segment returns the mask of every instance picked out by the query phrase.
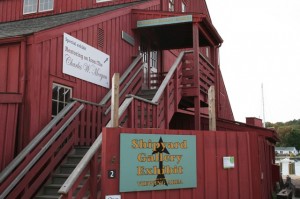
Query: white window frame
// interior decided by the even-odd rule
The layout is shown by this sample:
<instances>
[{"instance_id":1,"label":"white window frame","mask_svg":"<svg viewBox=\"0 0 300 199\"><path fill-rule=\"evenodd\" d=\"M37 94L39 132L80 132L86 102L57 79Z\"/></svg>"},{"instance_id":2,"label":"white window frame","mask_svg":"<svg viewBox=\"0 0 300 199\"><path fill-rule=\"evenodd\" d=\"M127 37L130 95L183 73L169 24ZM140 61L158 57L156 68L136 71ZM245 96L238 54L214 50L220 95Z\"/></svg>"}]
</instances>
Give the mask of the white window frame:
<instances>
[{"instance_id":1,"label":"white window frame","mask_svg":"<svg viewBox=\"0 0 300 199\"><path fill-rule=\"evenodd\" d=\"M168 5L169 9L170 12L174 12L175 10L175 4L174 0L169 0L169 1Z\"/></svg>"},{"instance_id":2,"label":"white window frame","mask_svg":"<svg viewBox=\"0 0 300 199\"><path fill-rule=\"evenodd\" d=\"M39 6L39 12L45 12L50 11L54 9L54 0L38 0L39 1L38 5L39 4L38 8ZM49 1L50 1L52 3L52 7L47 9L43 9L42 11L41 6L42 5L41 1L48 1L48 2L43 2L43 4L47 3L48 5Z\"/></svg>"},{"instance_id":3,"label":"white window frame","mask_svg":"<svg viewBox=\"0 0 300 199\"><path fill-rule=\"evenodd\" d=\"M41 12L45 12L50 11L54 9L54 0L23 0L23 13L24 15L29 14ZM51 7L48 9L42 9L41 5L45 3L47 3L43 1L50 1L52 3L52 7ZM27 12L26 13L26 9L30 2L31 4L32 2L31 6L34 7L35 7L35 9L31 11Z\"/></svg>"},{"instance_id":4,"label":"white window frame","mask_svg":"<svg viewBox=\"0 0 300 199\"><path fill-rule=\"evenodd\" d=\"M56 83L53 83L52 85L52 89L51 106L51 112L52 118L56 116L61 110L59 110L59 103L63 103L64 104L63 108L64 107L66 106L68 102L65 96L64 97L63 95L63 99L62 101L58 98L60 98L59 94L59 90L58 93L57 97L55 100L53 97L53 90L55 87L59 87L59 89L66 89L70 91L70 98L68 99L72 98L72 88L67 86ZM57 111L56 115L54 114L53 114L53 102L56 102L57 103L56 108L56 113ZM64 95L66 94L66 90L64 94Z\"/></svg>"},{"instance_id":5,"label":"white window frame","mask_svg":"<svg viewBox=\"0 0 300 199\"><path fill-rule=\"evenodd\" d=\"M186 12L186 6L184 2L181 3L182 11L182 12Z\"/></svg>"},{"instance_id":6,"label":"white window frame","mask_svg":"<svg viewBox=\"0 0 300 199\"><path fill-rule=\"evenodd\" d=\"M37 12L37 8L38 0L23 0L23 14L28 14L35 13ZM35 6L35 10L30 11L26 12L25 13L25 8L27 8L29 6L29 3L33 3L31 4L30 5L30 6L34 8Z\"/></svg>"}]
</instances>

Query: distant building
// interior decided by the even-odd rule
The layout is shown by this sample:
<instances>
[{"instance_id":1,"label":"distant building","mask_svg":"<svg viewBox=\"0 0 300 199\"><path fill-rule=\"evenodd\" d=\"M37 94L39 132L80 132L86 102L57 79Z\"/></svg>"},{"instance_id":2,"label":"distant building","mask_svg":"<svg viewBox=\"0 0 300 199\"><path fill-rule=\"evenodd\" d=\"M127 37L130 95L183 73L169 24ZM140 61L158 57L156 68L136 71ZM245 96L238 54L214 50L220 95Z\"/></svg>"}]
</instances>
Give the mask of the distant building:
<instances>
[{"instance_id":1,"label":"distant building","mask_svg":"<svg viewBox=\"0 0 300 199\"><path fill-rule=\"evenodd\" d=\"M298 150L294 147L275 147L275 151L276 155L288 155L292 153L294 155L298 155Z\"/></svg>"}]
</instances>

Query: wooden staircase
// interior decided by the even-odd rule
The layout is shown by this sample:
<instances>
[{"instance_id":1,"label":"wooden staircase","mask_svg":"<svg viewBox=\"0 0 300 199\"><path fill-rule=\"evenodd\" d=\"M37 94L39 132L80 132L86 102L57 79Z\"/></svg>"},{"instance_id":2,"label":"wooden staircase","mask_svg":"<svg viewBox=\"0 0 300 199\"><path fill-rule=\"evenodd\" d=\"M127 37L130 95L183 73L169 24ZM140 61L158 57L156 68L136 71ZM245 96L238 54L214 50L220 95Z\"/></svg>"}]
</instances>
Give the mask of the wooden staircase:
<instances>
[{"instance_id":1,"label":"wooden staircase","mask_svg":"<svg viewBox=\"0 0 300 199\"><path fill-rule=\"evenodd\" d=\"M75 147L66 157L58 167L51 175L47 181L40 189L34 198L37 199L55 199L59 198L58 190L60 189L70 175L81 160L89 149L91 147ZM82 186L83 185L78 185L78 190L74 192L74 196ZM99 157L97 161L101 161L101 157ZM87 179L88 175L86 178Z\"/></svg>"},{"instance_id":2,"label":"wooden staircase","mask_svg":"<svg viewBox=\"0 0 300 199\"><path fill-rule=\"evenodd\" d=\"M23 159L17 161L15 169L5 172L4 177L0 173L0 199L4 190L6 195L2 198L13 196L17 198L26 192L25 198L31 198L34 194L36 199L47 198L73 198L76 194L76 198L83 198L88 195L91 198L98 198L100 190L101 184L100 172L101 164L99 157L101 153L102 136L101 131L102 127L110 127L110 100L111 92L108 93L99 104L85 101L78 99L73 99L75 102L74 108L70 108L70 114L74 113L77 106L82 108L71 118L67 115L57 119L57 121L63 121L57 127L53 125L49 135L45 135L44 140L38 141L32 150L33 152L24 155ZM174 114L180 109L195 109L194 100L193 96L200 96L201 103L207 102L207 90L209 86L214 84L214 78L213 69L206 60L200 59L200 71L202 75L198 77L193 76L193 66L190 54L193 52L181 52L157 89L141 90L142 86L143 66L142 57L138 56L123 74L120 79L120 101L119 120L123 127L138 128L155 128L168 129L171 120ZM64 140L57 139L52 141L50 145L53 149L47 153L51 154L57 159L53 166L50 158L42 156L45 160L42 165L39 161L32 163L32 168L39 168L35 174L37 177L27 175L23 181L18 182L13 180L20 175L14 171L18 171L21 173L31 159L34 159L39 149L52 139L52 136L57 134L60 126L64 126L67 134L61 131L58 136L64 137ZM69 126L63 123L70 118L72 126ZM65 149L58 151L58 147L65 147ZM33 186L29 183L37 179ZM40 187L42 182L46 182L41 189ZM82 148L82 146L91 146L88 148ZM45 169L49 173L42 173ZM50 174L52 176L46 181ZM57 140L61 143L56 144ZM11 182L15 185L10 186Z\"/></svg>"}]
</instances>

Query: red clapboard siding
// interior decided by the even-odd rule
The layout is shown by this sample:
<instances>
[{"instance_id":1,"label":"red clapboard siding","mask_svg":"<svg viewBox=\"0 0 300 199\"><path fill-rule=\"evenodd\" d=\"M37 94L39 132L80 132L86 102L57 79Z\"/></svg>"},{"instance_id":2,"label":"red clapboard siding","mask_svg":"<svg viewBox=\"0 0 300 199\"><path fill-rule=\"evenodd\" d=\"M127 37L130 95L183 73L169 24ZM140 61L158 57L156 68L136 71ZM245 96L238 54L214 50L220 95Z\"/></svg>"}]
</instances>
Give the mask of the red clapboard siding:
<instances>
[{"instance_id":1,"label":"red clapboard siding","mask_svg":"<svg viewBox=\"0 0 300 199\"><path fill-rule=\"evenodd\" d=\"M126 133L161 134L196 135L197 177L197 188L193 189L152 191L148 191L125 193L121 193L121 197L125 199L132 198L141 199L147 198L151 199L158 198L171 198L177 199L181 198L202 199L208 198L219 199L230 199L234 198L253 199L264 199L268 197L264 193L270 194L272 190L268 189L263 190L253 186L254 178L260 178L259 165L264 164L270 157L266 155L266 159L258 158L257 154L264 157L261 150L256 145L252 145L253 140L261 140L261 147L268 142L265 137L259 137L257 132L250 132L218 131L214 132L189 130L191 131L152 129L137 129L117 128L113 129L104 129L103 134L102 157L102 170L105 174L108 169L116 169L118 176L120 163L118 158L114 165L111 163L112 157L120 157L120 133ZM102 175L102 192L103 196L119 192L119 184L118 177L115 179L108 179L107 175ZM235 168L231 169L223 169L223 156L234 156L235 160ZM262 181L258 186L269 186L266 181Z\"/></svg>"},{"instance_id":2,"label":"red clapboard siding","mask_svg":"<svg viewBox=\"0 0 300 199\"><path fill-rule=\"evenodd\" d=\"M4 46L0 46L0 92L4 92L17 93L19 92L19 83L20 63L20 45L19 43L17 44L13 44Z\"/></svg>"},{"instance_id":3,"label":"red clapboard siding","mask_svg":"<svg viewBox=\"0 0 300 199\"><path fill-rule=\"evenodd\" d=\"M0 171L6 167L14 157L15 153L16 128L17 124L18 110L18 103L0 103L0 152L1 156L0 161Z\"/></svg>"}]
</instances>

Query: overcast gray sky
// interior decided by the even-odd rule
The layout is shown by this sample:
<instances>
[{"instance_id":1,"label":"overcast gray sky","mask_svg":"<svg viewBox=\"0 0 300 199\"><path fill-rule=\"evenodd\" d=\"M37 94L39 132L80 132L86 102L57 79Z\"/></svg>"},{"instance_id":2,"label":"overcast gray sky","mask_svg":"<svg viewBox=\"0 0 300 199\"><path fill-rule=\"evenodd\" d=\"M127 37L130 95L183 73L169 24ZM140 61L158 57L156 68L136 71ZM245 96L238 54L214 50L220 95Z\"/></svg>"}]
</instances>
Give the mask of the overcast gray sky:
<instances>
[{"instance_id":1,"label":"overcast gray sky","mask_svg":"<svg viewBox=\"0 0 300 199\"><path fill-rule=\"evenodd\" d=\"M231 104L236 121L245 122L245 117L254 117L263 118L262 99L262 92L261 85L263 84L265 111L265 120L271 122L284 122L295 119L300 119L300 0L206 0L211 17L214 25L222 37L224 42L220 49L220 65Z\"/></svg>"}]
</instances>

